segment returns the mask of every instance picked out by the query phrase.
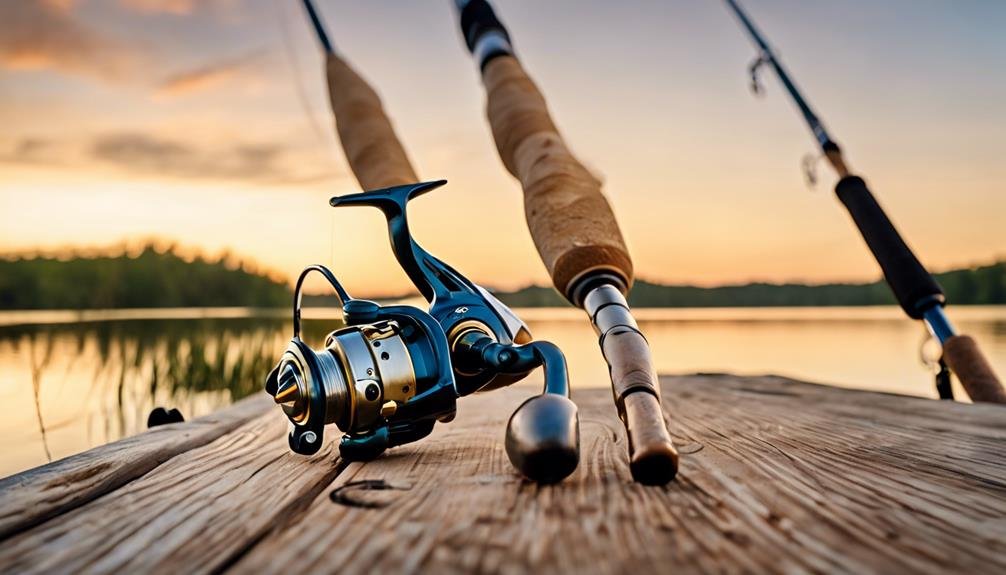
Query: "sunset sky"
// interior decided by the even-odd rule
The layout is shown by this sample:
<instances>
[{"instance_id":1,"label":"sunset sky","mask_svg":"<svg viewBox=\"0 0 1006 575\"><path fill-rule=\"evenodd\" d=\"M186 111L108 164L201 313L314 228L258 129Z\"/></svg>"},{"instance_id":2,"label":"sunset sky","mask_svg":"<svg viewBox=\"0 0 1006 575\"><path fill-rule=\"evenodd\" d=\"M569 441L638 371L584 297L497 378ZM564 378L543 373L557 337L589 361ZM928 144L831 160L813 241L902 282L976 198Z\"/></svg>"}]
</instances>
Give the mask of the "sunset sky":
<instances>
[{"instance_id":1,"label":"sunset sky","mask_svg":"<svg viewBox=\"0 0 1006 575\"><path fill-rule=\"evenodd\" d=\"M376 211L328 208L329 196L357 191L332 128L319 51L296 0L3 0L0 4L0 252L113 245L155 237L214 254L229 249L289 278L309 263L327 263L360 296L402 292L409 282L391 259L383 220ZM821 182L813 192L804 183L799 161L815 144L776 80L766 73L763 99L750 94L746 70L756 51L719 0L615 2L496 0L495 5L512 33L519 56L544 91L560 128L582 161L601 176L633 253L639 278L706 285L756 280L787 281L873 280L880 272L832 192L834 178L820 163ZM863 174L925 263L936 270L1006 258L1006 2L995 0L746 0L747 7L846 151L854 170ZM377 89L422 178L448 178L450 185L416 202L410 220L419 243L481 284L506 288L549 282L525 228L520 187L501 166L485 120L479 76L461 41L449 0L394 2L317 0L338 49Z\"/></svg>"}]
</instances>

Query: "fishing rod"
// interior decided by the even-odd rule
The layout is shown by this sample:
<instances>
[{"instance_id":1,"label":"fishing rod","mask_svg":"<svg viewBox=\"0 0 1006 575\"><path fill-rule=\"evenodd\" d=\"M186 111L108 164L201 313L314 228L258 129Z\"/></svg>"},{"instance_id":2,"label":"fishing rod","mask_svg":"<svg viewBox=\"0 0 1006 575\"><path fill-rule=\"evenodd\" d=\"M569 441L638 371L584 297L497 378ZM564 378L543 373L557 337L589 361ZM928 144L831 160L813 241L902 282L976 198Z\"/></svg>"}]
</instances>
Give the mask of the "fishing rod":
<instances>
[{"instance_id":1,"label":"fishing rod","mask_svg":"<svg viewBox=\"0 0 1006 575\"><path fill-rule=\"evenodd\" d=\"M455 5L464 39L479 68L486 91L488 120L501 158L507 170L520 181L524 194L525 213L532 238L557 290L573 304L586 311L599 338L600 347L608 365L615 403L629 436L630 468L634 480L646 484L665 484L677 473L678 456L667 430L660 402L659 384L648 343L639 328L625 299L633 283L632 261L611 207L601 191L601 183L571 154L549 114L544 98L515 56L510 35L486 0L456 0Z\"/></svg>"},{"instance_id":2,"label":"fishing rod","mask_svg":"<svg viewBox=\"0 0 1006 575\"><path fill-rule=\"evenodd\" d=\"M943 354L937 379L937 388L941 398L953 399L947 368L955 373L972 401L1006 403L1006 392L992 368L972 337L958 333L944 312L946 298L940 286L913 253L875 198L862 178L851 173L842 151L799 90L761 33L736 0L724 0L758 47L759 55L749 69L753 88L759 92L758 72L762 66L770 66L799 109L828 162L840 178L836 186L836 194L848 211L881 268L888 284L905 313L913 319L924 321L932 335L942 344Z\"/></svg>"},{"instance_id":3,"label":"fishing rod","mask_svg":"<svg viewBox=\"0 0 1006 575\"><path fill-rule=\"evenodd\" d=\"M278 364L267 376L266 389L293 425L287 439L292 450L308 456L320 450L325 425L333 424L344 433L338 450L345 461L367 461L389 448L419 440L430 433L436 423L454 420L457 398L513 384L540 366L544 373L544 391L521 404L508 419L504 449L517 471L539 483L554 483L570 475L579 463L579 423L577 407L571 400L566 362L561 350L549 341L533 340L525 323L494 296L418 245L408 229L407 202L447 183L443 181L419 182L375 91L338 55L311 0L304 0L303 4L326 56L326 71L333 114L348 163L361 186L370 191L331 198L330 206L369 206L379 208L385 215L394 256L429 305L428 310L406 305L385 305L351 297L328 268L317 265L306 268L295 284L293 310L293 336ZM323 349L314 350L301 339L301 296L304 280L312 271L323 275L339 297L346 327L329 333Z\"/></svg>"},{"instance_id":4,"label":"fishing rod","mask_svg":"<svg viewBox=\"0 0 1006 575\"><path fill-rule=\"evenodd\" d=\"M410 184L419 180L375 90L337 53L317 10L311 0L303 0L303 5L325 56L326 76L329 92L330 103L340 141L350 167L362 189L367 190Z\"/></svg>"}]
</instances>

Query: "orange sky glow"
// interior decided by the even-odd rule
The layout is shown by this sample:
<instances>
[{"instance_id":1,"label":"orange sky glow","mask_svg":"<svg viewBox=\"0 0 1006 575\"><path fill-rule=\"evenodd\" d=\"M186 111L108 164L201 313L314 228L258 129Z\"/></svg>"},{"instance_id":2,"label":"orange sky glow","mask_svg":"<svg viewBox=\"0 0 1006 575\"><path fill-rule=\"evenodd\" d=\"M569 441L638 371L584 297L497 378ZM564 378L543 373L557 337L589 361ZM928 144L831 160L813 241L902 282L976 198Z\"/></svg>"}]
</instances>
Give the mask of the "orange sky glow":
<instances>
[{"instance_id":1,"label":"orange sky glow","mask_svg":"<svg viewBox=\"0 0 1006 575\"><path fill-rule=\"evenodd\" d=\"M290 280L307 264L326 263L358 295L388 295L408 290L408 280L392 260L382 217L376 210L328 208L328 197L358 191L338 145L329 114L319 52L297 3L256 0L34 0L0 5L0 252L113 246L153 237L212 254L230 251ZM822 162L816 191L804 184L799 161L815 144L773 77L765 74L766 96L758 99L748 92L746 69L755 52L721 2L576 3L497 0L499 12L512 31L519 55L545 92L560 128L581 160L601 177L632 251L638 276L653 281L707 285L752 281L859 281L879 278L879 270L832 192L834 180ZM747 0L748 7L828 125L923 261L934 271L1006 257L1006 108L1006 76L1000 72L1006 45L998 26L1006 8L979 2L799 2L795 0ZM320 0L337 46L377 89L421 177L449 179L449 185L415 202L409 217L417 241L479 283L501 288L550 283L526 230L519 185L502 168L484 118L482 87L457 32L448 0L394 4Z\"/></svg>"}]
</instances>

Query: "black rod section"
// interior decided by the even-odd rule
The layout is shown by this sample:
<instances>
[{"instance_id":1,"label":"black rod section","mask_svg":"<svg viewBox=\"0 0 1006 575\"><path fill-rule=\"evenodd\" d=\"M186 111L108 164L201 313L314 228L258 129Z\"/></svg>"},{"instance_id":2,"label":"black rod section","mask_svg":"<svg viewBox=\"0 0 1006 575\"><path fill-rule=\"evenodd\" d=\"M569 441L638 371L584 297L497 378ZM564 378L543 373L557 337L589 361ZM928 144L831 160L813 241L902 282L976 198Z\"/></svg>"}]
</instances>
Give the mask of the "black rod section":
<instances>
[{"instance_id":1,"label":"black rod section","mask_svg":"<svg viewBox=\"0 0 1006 575\"><path fill-rule=\"evenodd\" d=\"M459 14L461 30L466 44L481 69L484 69L487 63L497 56L514 55L511 39L505 27L498 17L490 4L485 0L455 0L455 4Z\"/></svg>"},{"instance_id":2,"label":"black rod section","mask_svg":"<svg viewBox=\"0 0 1006 575\"><path fill-rule=\"evenodd\" d=\"M324 25L311 0L303 0L303 4L308 14L314 28L319 41L326 53L330 54L334 53L334 50L324 26Z\"/></svg>"},{"instance_id":3,"label":"black rod section","mask_svg":"<svg viewBox=\"0 0 1006 575\"><path fill-rule=\"evenodd\" d=\"M750 35L761 52L760 59L755 65L769 63L799 108L826 156L840 176L835 193L848 211L883 272L886 280L904 311L913 319L926 319L926 311L945 304L945 298L941 288L913 253L873 195L862 178L849 174L839 147L834 142L774 54L763 36L740 6L737 0L725 0Z\"/></svg>"},{"instance_id":4,"label":"black rod section","mask_svg":"<svg viewBox=\"0 0 1006 575\"><path fill-rule=\"evenodd\" d=\"M910 318L923 320L931 332L943 345L943 362L958 376L972 400L1006 404L1006 391L972 337L958 334L944 313L945 297L939 285L920 262L894 226L862 178L851 174L840 148L831 138L751 20L741 8L737 0L725 0L760 50L759 58L751 67L752 80L757 83L756 72L761 65L769 63L800 110L818 142L826 158L840 178L835 190L839 199L845 206L883 272L884 276L900 305ZM943 368L937 376L937 387L941 398L952 397L947 388L947 370Z\"/></svg>"},{"instance_id":5,"label":"black rod section","mask_svg":"<svg viewBox=\"0 0 1006 575\"><path fill-rule=\"evenodd\" d=\"M945 298L942 289L913 253L875 198L862 178L855 176L846 176L839 181L836 187L836 194L848 211L883 272L885 279L905 313L913 319L924 319L927 309L945 304Z\"/></svg>"},{"instance_id":6,"label":"black rod section","mask_svg":"<svg viewBox=\"0 0 1006 575\"><path fill-rule=\"evenodd\" d=\"M837 148L837 144L832 140L819 119L789 76L760 32L735 0L725 0L749 33L761 52L760 59L752 69L752 74L759 64L766 63L771 65L783 85L789 93L800 110L815 137L825 152L829 151L829 148Z\"/></svg>"}]
</instances>

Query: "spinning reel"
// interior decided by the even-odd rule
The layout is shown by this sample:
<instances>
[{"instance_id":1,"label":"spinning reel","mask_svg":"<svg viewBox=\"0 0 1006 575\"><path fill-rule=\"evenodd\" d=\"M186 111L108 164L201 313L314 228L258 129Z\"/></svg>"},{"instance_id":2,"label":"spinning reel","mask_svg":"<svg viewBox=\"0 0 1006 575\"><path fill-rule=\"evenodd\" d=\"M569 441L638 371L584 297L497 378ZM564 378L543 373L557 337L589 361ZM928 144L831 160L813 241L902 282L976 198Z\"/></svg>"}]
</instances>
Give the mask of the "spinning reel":
<instances>
[{"instance_id":1,"label":"spinning reel","mask_svg":"<svg viewBox=\"0 0 1006 575\"><path fill-rule=\"evenodd\" d=\"M333 423L344 433L339 447L341 456L349 461L374 459L388 448L419 440L429 434L437 421L450 422L455 416L457 398L479 391L495 389L519 381L540 365L544 367L544 392L524 402L509 418L504 446L511 462L526 478L545 483L561 481L577 467L579 456L578 410L569 397L568 377L564 355L553 343L532 340L526 325L497 298L421 248L410 235L406 214L407 201L447 183L443 180L395 187L332 198L331 206L371 206L379 208L387 219L392 248L398 262L429 304L429 312L406 305L382 306L374 302L350 297L331 271L321 265L306 268L295 285L292 339L277 366L267 375L266 390L282 408L292 425L288 438L292 451L310 456L321 448L325 424ZM323 350L314 350L300 339L302 284L310 272L322 273L341 300L346 327L329 333Z\"/></svg>"}]
</instances>

